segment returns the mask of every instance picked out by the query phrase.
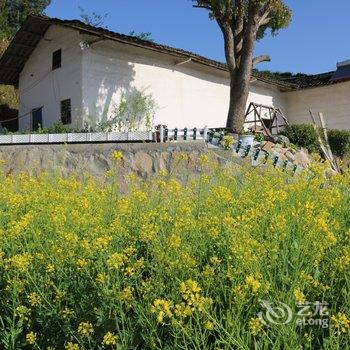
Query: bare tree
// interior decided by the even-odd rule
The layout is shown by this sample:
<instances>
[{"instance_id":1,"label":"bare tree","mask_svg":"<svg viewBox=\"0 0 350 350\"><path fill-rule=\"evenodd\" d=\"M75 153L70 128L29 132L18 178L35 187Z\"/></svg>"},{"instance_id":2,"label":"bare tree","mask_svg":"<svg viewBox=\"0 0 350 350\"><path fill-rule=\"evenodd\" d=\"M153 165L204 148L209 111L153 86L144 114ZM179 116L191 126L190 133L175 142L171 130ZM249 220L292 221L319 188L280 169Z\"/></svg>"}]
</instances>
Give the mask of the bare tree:
<instances>
[{"instance_id":1,"label":"bare tree","mask_svg":"<svg viewBox=\"0 0 350 350\"><path fill-rule=\"evenodd\" d=\"M268 30L275 34L282 28L287 27L291 19L291 11L283 0L191 0L195 2L195 7L203 8L209 11L210 18L216 20L222 32L224 38L226 59L230 76L230 101L227 122L227 127L241 133L243 129L246 105L249 93L250 80L253 68L258 64L265 61L270 61L269 55L264 55L253 58L254 50L256 41L264 37Z\"/></svg>"}]
</instances>

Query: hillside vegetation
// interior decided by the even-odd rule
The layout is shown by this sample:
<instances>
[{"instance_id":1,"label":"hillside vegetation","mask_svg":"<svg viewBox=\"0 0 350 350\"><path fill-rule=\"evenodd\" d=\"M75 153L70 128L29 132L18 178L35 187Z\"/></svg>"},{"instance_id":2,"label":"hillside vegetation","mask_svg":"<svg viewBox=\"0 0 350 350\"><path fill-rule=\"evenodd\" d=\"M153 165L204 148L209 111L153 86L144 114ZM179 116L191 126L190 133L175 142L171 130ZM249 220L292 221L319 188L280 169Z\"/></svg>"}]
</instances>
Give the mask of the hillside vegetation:
<instances>
[{"instance_id":1,"label":"hillside vegetation","mask_svg":"<svg viewBox=\"0 0 350 350\"><path fill-rule=\"evenodd\" d=\"M9 119L14 118L18 116L18 98L15 90L13 86L0 85L0 121ZM8 45L8 40L0 40L0 58L3 53ZM13 125L17 123L9 123L2 125L15 131L16 127Z\"/></svg>"}]
</instances>

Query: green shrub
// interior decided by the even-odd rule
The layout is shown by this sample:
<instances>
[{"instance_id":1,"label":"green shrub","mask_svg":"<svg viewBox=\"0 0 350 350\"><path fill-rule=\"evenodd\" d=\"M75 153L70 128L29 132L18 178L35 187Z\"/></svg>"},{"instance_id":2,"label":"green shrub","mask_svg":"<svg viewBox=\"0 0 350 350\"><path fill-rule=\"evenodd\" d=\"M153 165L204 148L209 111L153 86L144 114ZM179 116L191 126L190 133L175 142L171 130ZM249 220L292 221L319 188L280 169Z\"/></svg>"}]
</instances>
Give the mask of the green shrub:
<instances>
[{"instance_id":1,"label":"green shrub","mask_svg":"<svg viewBox=\"0 0 350 350\"><path fill-rule=\"evenodd\" d=\"M50 127L46 127L42 128L41 127L35 132L31 132L33 133L46 134L48 133L49 134L58 133L56 134L64 133L75 132L75 130L73 130L69 127L64 124L60 121L59 121L55 123Z\"/></svg>"},{"instance_id":2,"label":"green shrub","mask_svg":"<svg viewBox=\"0 0 350 350\"><path fill-rule=\"evenodd\" d=\"M290 125L285 128L283 134L288 137L291 143L297 145L297 146L306 148L310 152L316 152L320 153L320 148L316 133L312 125L304 124L300 124L296 125ZM335 156L342 158L350 154L350 131L333 129L328 131L329 143L332 151Z\"/></svg>"},{"instance_id":3,"label":"green shrub","mask_svg":"<svg viewBox=\"0 0 350 350\"><path fill-rule=\"evenodd\" d=\"M300 147L304 147L311 153L315 152L319 152L320 150L319 144L317 139L317 135L312 125L306 124L299 124L295 125L290 125L286 127L283 134L289 138L290 142Z\"/></svg>"},{"instance_id":4,"label":"green shrub","mask_svg":"<svg viewBox=\"0 0 350 350\"><path fill-rule=\"evenodd\" d=\"M334 155L342 158L350 154L350 131L333 129L328 132L328 134L330 146Z\"/></svg>"}]
</instances>

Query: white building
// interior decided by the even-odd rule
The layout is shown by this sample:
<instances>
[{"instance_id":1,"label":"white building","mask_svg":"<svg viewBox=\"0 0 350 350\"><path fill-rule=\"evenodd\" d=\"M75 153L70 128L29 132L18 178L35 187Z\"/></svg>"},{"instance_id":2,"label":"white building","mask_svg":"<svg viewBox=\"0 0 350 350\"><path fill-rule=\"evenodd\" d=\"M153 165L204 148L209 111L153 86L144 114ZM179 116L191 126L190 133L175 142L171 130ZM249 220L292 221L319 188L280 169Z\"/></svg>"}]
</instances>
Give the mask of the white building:
<instances>
[{"instance_id":1,"label":"white building","mask_svg":"<svg viewBox=\"0 0 350 350\"><path fill-rule=\"evenodd\" d=\"M60 120L75 129L80 129L94 121L99 121L111 117L120 100L122 92L127 92L133 89L143 89L152 94L159 107L155 117L155 124L164 124L170 127L221 127L225 126L229 99L229 77L226 65L185 51L92 27L77 21L66 21L39 16L30 16L16 35L9 47L0 60L0 83L18 86L20 103L19 112L19 130L35 129L39 125L47 127ZM332 80L333 72L319 75L298 77L287 80L269 79L257 76L252 81L249 101L282 109L290 123L302 123L309 122L308 109L324 112L330 128L350 129L350 81L343 78L350 78L350 62L346 62L337 69L343 71L340 79Z\"/></svg>"}]
</instances>

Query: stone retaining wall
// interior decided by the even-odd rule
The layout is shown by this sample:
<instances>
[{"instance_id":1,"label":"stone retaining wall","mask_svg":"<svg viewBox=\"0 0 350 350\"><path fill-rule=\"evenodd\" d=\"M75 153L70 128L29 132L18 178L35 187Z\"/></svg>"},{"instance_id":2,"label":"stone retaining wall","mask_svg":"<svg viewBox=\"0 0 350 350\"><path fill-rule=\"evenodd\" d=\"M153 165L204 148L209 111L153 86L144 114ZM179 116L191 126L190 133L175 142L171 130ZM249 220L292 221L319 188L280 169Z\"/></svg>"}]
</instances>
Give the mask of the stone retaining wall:
<instances>
[{"instance_id":1,"label":"stone retaining wall","mask_svg":"<svg viewBox=\"0 0 350 350\"><path fill-rule=\"evenodd\" d=\"M23 171L35 174L45 171L55 171L61 175L65 176L74 171L83 172L87 172L95 176L102 176L113 167L112 153L117 150L123 152L123 160L120 168L122 173L128 173L132 171L144 178L148 177L162 169L170 171L175 164L177 158L176 157L179 153L186 152L189 157L188 165L189 169L193 168L195 161L199 155L208 151L204 141L185 141L187 142L167 143L126 143L70 144L60 145L56 144L46 145L28 145L6 146L0 147L0 159L3 163L4 171L8 174L16 174Z\"/></svg>"}]
</instances>

